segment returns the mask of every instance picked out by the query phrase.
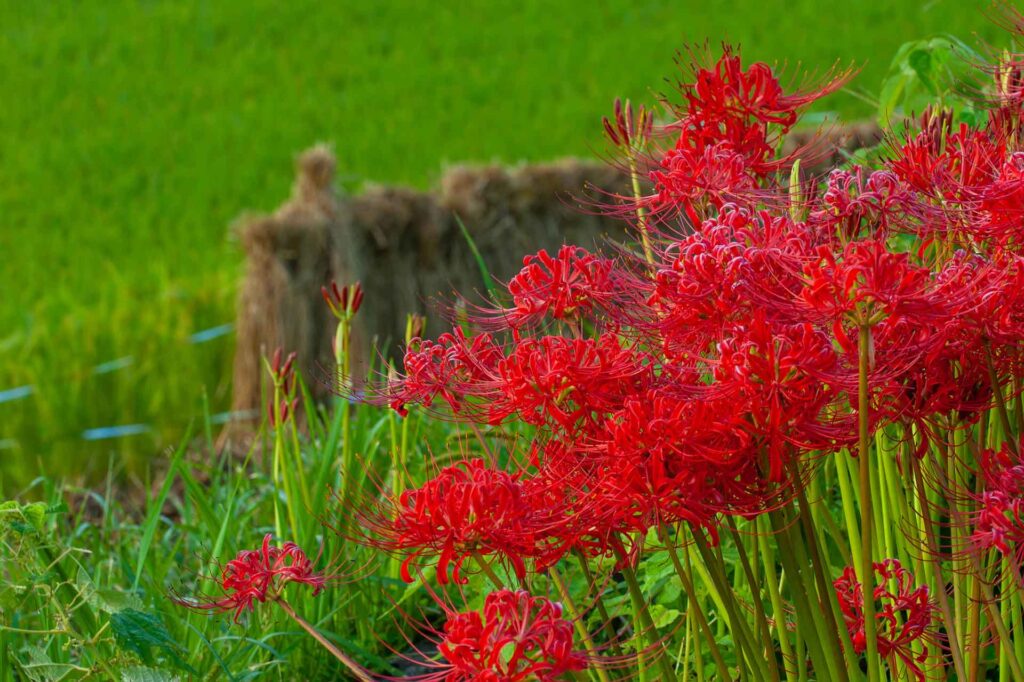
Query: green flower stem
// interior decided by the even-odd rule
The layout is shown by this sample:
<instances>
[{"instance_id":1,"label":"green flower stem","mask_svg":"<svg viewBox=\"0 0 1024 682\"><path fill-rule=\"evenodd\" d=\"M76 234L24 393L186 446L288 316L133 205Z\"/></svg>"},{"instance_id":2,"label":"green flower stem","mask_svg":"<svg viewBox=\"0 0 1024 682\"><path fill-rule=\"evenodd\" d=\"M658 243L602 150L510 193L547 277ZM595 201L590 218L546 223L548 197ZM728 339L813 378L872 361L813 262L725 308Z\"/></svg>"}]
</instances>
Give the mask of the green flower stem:
<instances>
[{"instance_id":1,"label":"green flower stem","mask_svg":"<svg viewBox=\"0 0 1024 682\"><path fill-rule=\"evenodd\" d=\"M853 670L853 664L843 656L843 651L852 651L852 641L845 626L839 627L843 621L834 589L823 568L828 564L819 550L819 543L810 512L810 506L803 488L797 487L798 514L805 536L804 543L794 543L802 550L806 549L808 556L803 565L810 565L813 573L819 597L818 605L825 619L826 630L820 634L828 636L832 656L835 660L836 672L841 682L847 682Z\"/></svg>"},{"instance_id":2,"label":"green flower stem","mask_svg":"<svg viewBox=\"0 0 1024 682\"><path fill-rule=\"evenodd\" d=\"M610 614L606 607L602 594L603 590L599 588L585 555L578 549L574 549L573 553L589 586L590 592L593 596L595 604L602 622L602 626L598 631L599 635L606 627L611 630L608 639L610 647L610 653L615 656L621 656L621 651L616 640L616 635L614 631Z\"/></svg>"},{"instance_id":3,"label":"green flower stem","mask_svg":"<svg viewBox=\"0 0 1024 682\"><path fill-rule=\"evenodd\" d=\"M691 609L699 627L703 632L721 679L730 679L729 672L721 653L715 636L701 607L699 597L688 572L681 562L677 549L669 535L668 530L662 525L657 529L662 542L666 547L677 575L687 596L689 609ZM696 647L699 653L700 647Z\"/></svg>"},{"instance_id":4,"label":"green flower stem","mask_svg":"<svg viewBox=\"0 0 1024 682\"><path fill-rule=\"evenodd\" d=\"M775 682L780 681L780 675L767 619L761 599L760 583L754 575L742 538L739 533L732 517L726 516L727 524L736 547L742 571L750 591L754 608L754 618L760 631L762 651L752 654L762 653L768 661L770 678Z\"/></svg>"},{"instance_id":5,"label":"green flower stem","mask_svg":"<svg viewBox=\"0 0 1024 682\"><path fill-rule=\"evenodd\" d=\"M952 612L946 590L936 535L932 520L931 506L923 480L920 461L915 458L912 462L914 481L916 486L920 517L923 521L923 529L926 542L926 553L931 558L930 562L934 575L933 582L934 590L946 630L957 679L966 679L966 673L958 635L957 622Z\"/></svg>"},{"instance_id":6,"label":"green flower stem","mask_svg":"<svg viewBox=\"0 0 1024 682\"><path fill-rule=\"evenodd\" d=\"M981 596L980 581L975 575L972 580L971 601L969 605L968 632L968 643L967 647L968 659L969 682L978 682L981 666L981 653L980 648L981 644L980 621L981 612L980 603Z\"/></svg>"},{"instance_id":7,"label":"green flower stem","mask_svg":"<svg viewBox=\"0 0 1024 682\"><path fill-rule=\"evenodd\" d=\"M870 682L881 682L877 636L877 626L874 600L873 535L874 520L872 506L870 456L870 400L869 383L871 336L871 328L866 322L859 326L858 403L857 409L859 445L858 449L861 522L861 549L860 580L862 587L868 675Z\"/></svg>"},{"instance_id":8,"label":"green flower stem","mask_svg":"<svg viewBox=\"0 0 1024 682\"><path fill-rule=\"evenodd\" d=\"M825 627L817 604L812 607L808 599L810 588L801 571L799 564L795 558L795 542L789 533L791 522L785 518L780 509L767 513L779 546L778 556L782 564L789 587L792 602L797 613L797 659L802 660L802 648L806 648L822 682L835 679L833 672L834 660L832 656L827 656L821 645L820 633ZM801 680L806 679L806 666L800 666ZM806 636L802 628L811 628L810 636Z\"/></svg>"},{"instance_id":9,"label":"green flower stem","mask_svg":"<svg viewBox=\"0 0 1024 682\"><path fill-rule=\"evenodd\" d=\"M676 679L675 671L664 647L650 613L649 608L632 568L627 563L627 558L618 550L619 559L622 563L621 572L626 583L634 609L634 614L640 624L649 647L654 653L661 671L662 680L672 680ZM645 669L645 665L641 659L641 670Z\"/></svg>"},{"instance_id":10,"label":"green flower stem","mask_svg":"<svg viewBox=\"0 0 1024 682\"><path fill-rule=\"evenodd\" d=\"M488 561L478 550L474 550L471 554L477 564L486 577L490 580L494 587L498 590L505 589L504 581L496 574Z\"/></svg>"},{"instance_id":11,"label":"green flower stem","mask_svg":"<svg viewBox=\"0 0 1024 682\"><path fill-rule=\"evenodd\" d=\"M858 498L851 482L852 478L850 463L853 458L849 452L839 452L833 458L836 471L836 476L839 486L843 515L846 528L846 536L849 540L852 565L861 566L861 551L857 513Z\"/></svg>"},{"instance_id":12,"label":"green flower stem","mask_svg":"<svg viewBox=\"0 0 1024 682\"><path fill-rule=\"evenodd\" d=\"M703 562L695 564L702 575L703 580L719 607L725 611L730 633L736 646L741 679L746 679L748 671L756 668L761 675L758 679L767 679L767 672L761 659L763 654L756 651L752 644L752 637L745 621L740 618L735 602L735 594L727 582L717 556L713 554L700 528L691 528L691 534ZM748 665L742 664L745 659Z\"/></svg>"},{"instance_id":13,"label":"green flower stem","mask_svg":"<svg viewBox=\"0 0 1024 682\"><path fill-rule=\"evenodd\" d=\"M783 663L787 682L797 682L797 663L786 625L786 612L781 597L778 577L775 566L774 550L768 542L768 535L770 530L760 517L758 520L757 537L771 604L773 613L773 620L783 657Z\"/></svg>"},{"instance_id":14,"label":"green flower stem","mask_svg":"<svg viewBox=\"0 0 1024 682\"><path fill-rule=\"evenodd\" d=\"M275 477L275 486L283 485L285 496L285 508L292 537L297 541L301 540L298 530L298 525L295 514L294 506L298 501L291 487L288 471L291 467L287 467L284 428L284 424L274 424L274 447L273 454ZM275 494L275 516L278 524L275 529L280 537L284 537L280 525L280 519L276 507L278 500ZM279 405L278 396L279 391L275 390L275 411Z\"/></svg>"},{"instance_id":15,"label":"green flower stem","mask_svg":"<svg viewBox=\"0 0 1024 682\"><path fill-rule=\"evenodd\" d=\"M297 474L298 484L298 488L302 495L302 499L306 509L312 509L312 498L306 478L306 467L302 459L302 451L299 436L297 423L293 415L290 421L290 429L292 452L294 459L295 470ZM309 420L315 418L314 415L308 415Z\"/></svg>"},{"instance_id":16,"label":"green flower stem","mask_svg":"<svg viewBox=\"0 0 1024 682\"><path fill-rule=\"evenodd\" d=\"M568 611L573 621L574 626L581 640L588 655L592 660L597 658L597 648L587 628L581 613L573 600L566 584L556 567L552 566L548 569L548 573ZM590 670L595 673L600 682L610 682L608 675L601 665L595 663Z\"/></svg>"},{"instance_id":17,"label":"green flower stem","mask_svg":"<svg viewBox=\"0 0 1024 682\"><path fill-rule=\"evenodd\" d=\"M999 682L1009 682L1010 667L1008 659L1010 650L1010 643L1000 642L998 654ZM1012 599L1004 598L1000 604L1001 617L1005 620L1009 614L1011 618L1011 630L1016 633L1020 632L1018 623L1019 611L1019 606L1010 614ZM1012 580L1009 576L1010 567L1008 557L1001 557L1001 593L1006 594L1013 591Z\"/></svg>"},{"instance_id":18,"label":"green flower stem","mask_svg":"<svg viewBox=\"0 0 1024 682\"><path fill-rule=\"evenodd\" d=\"M649 231L646 218L646 212L642 204L642 197L637 166L634 151L630 147L627 157L634 201L635 201L635 212L637 216L637 223L641 237L645 260L649 265L654 266L654 257L650 242Z\"/></svg>"}]
</instances>

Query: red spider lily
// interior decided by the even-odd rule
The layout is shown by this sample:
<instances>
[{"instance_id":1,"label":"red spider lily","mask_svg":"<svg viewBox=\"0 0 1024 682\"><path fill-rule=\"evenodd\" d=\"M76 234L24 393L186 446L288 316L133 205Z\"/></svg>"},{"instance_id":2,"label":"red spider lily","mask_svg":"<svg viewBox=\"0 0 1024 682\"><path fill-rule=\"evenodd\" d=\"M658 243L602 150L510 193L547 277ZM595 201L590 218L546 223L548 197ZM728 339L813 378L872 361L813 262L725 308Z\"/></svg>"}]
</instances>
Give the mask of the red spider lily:
<instances>
[{"instance_id":1,"label":"red spider lily","mask_svg":"<svg viewBox=\"0 0 1024 682\"><path fill-rule=\"evenodd\" d=\"M915 330L901 329L889 337L890 326L880 326L875 342L876 354L887 356L901 353L908 343L915 345L915 335L933 339L932 350L923 354L912 366L902 369L879 382L873 411L879 420L904 424L908 439L916 432L921 438L915 444L914 455L924 457L932 442L941 442L948 437L938 432L948 426L947 415L956 414L958 420L965 424L973 423L981 413L992 406L992 391L984 358L978 343L960 342L956 323L938 329L917 325Z\"/></svg>"},{"instance_id":2,"label":"red spider lily","mask_svg":"<svg viewBox=\"0 0 1024 682\"><path fill-rule=\"evenodd\" d=\"M882 320L894 317L907 317L913 319L940 318L945 312L941 300L931 294L932 271L912 263L908 254L891 252L884 243L876 240L850 242L838 256L823 246L818 249L818 257L805 266L806 286L799 296L801 301L811 309L822 314L825 320L834 322L846 319L856 323L873 326ZM852 346L840 327L836 326L837 339L847 350Z\"/></svg>"},{"instance_id":3,"label":"red spider lily","mask_svg":"<svg viewBox=\"0 0 1024 682\"><path fill-rule=\"evenodd\" d=\"M1005 156L1005 146L985 132L970 129L965 123L955 132L947 131L944 127L934 128L921 132L913 139L905 143L894 158L887 165L899 178L915 189L931 197L953 202L972 197L972 188L984 186L995 178Z\"/></svg>"},{"instance_id":4,"label":"red spider lily","mask_svg":"<svg viewBox=\"0 0 1024 682\"><path fill-rule=\"evenodd\" d=\"M436 342L413 339L407 348L404 359L405 376L392 381L386 392L391 407L404 415L408 404L420 404L429 408L438 396L442 397L456 414L467 405L467 399L478 393L481 382L493 380L497 364L504 356L499 346L488 333L468 339L461 329L457 328L450 334L443 334Z\"/></svg>"},{"instance_id":5,"label":"red spider lily","mask_svg":"<svg viewBox=\"0 0 1024 682\"><path fill-rule=\"evenodd\" d=\"M814 101L838 89L846 80L848 74L837 74L822 85L796 92L786 93L770 66L758 61L743 69L740 53L725 45L722 55L711 68L693 66L694 82L681 85L681 90L686 100L685 115L693 127L709 139L727 141L754 163L764 163L770 159L777 136L769 137L768 126L777 126L777 135L784 134L796 123L799 111Z\"/></svg>"},{"instance_id":6,"label":"red spider lily","mask_svg":"<svg viewBox=\"0 0 1024 682\"><path fill-rule=\"evenodd\" d=\"M279 388L285 393L290 393L292 378L293 380L294 365L297 355L295 352L291 352L282 362L283 354L283 349L279 348L273 354L269 367L272 380L274 386Z\"/></svg>"},{"instance_id":7,"label":"red spider lily","mask_svg":"<svg viewBox=\"0 0 1024 682\"><path fill-rule=\"evenodd\" d=\"M450 573L456 583L467 582L461 574L463 562L472 555L497 556L508 563L520 578L526 575L525 559L538 554L543 530L549 523L549 512L532 505L528 489L518 476L487 467L480 460L468 460L445 468L420 488L404 491L393 508L384 508L376 517L367 519L367 526L379 536L369 538L370 542L390 550L411 551L402 564L402 577L407 582L414 581L410 568L423 554L437 555L437 581L447 585Z\"/></svg>"},{"instance_id":8,"label":"red spider lily","mask_svg":"<svg viewBox=\"0 0 1024 682\"><path fill-rule=\"evenodd\" d=\"M849 170L835 170L829 175L825 191L820 198L820 208L811 214L810 222L818 228L837 233L848 240L864 234L877 239L887 236L892 224L905 224L912 204L912 197L894 173L887 171L873 171L865 177L865 170L859 166Z\"/></svg>"},{"instance_id":9,"label":"red spider lily","mask_svg":"<svg viewBox=\"0 0 1024 682\"><path fill-rule=\"evenodd\" d=\"M329 287L321 287L321 293L331 312L339 320L348 319L357 313L363 300L364 292L359 282L339 288L336 282L332 281Z\"/></svg>"},{"instance_id":10,"label":"red spider lily","mask_svg":"<svg viewBox=\"0 0 1024 682\"><path fill-rule=\"evenodd\" d=\"M769 456L768 480L774 482L782 482L790 449L827 450L853 438L852 423L838 430L826 428L823 419L827 406L838 397L834 389L822 381L823 377L833 372L838 362L836 354L828 338L810 324L769 326L763 314L758 313L746 327L739 327L719 345L719 359L715 368L716 390L722 391L738 404L742 404L748 417L751 436Z\"/></svg>"},{"instance_id":11,"label":"red spider lily","mask_svg":"<svg viewBox=\"0 0 1024 682\"><path fill-rule=\"evenodd\" d=\"M989 235L1002 244L1010 243L1019 244L1022 236L1021 219L1024 215L1024 152L1015 152L1003 161L999 169L997 177L987 186L979 190L979 208L984 218L984 228L977 231L983 235Z\"/></svg>"},{"instance_id":12,"label":"red spider lily","mask_svg":"<svg viewBox=\"0 0 1024 682\"><path fill-rule=\"evenodd\" d=\"M728 202L749 203L764 185L767 177L788 163L790 159L775 159L775 152L782 136L797 121L797 112L816 99L837 89L845 79L840 77L816 90L786 94L769 66L755 62L744 71L739 54L726 47L722 56L712 68L694 67L694 82L680 85L687 105L676 112L681 118L667 130L679 130L677 142L658 162L659 169L650 173L656 192L645 204L657 213L676 212L684 214L694 225L711 216L707 211Z\"/></svg>"},{"instance_id":13,"label":"red spider lily","mask_svg":"<svg viewBox=\"0 0 1024 682\"><path fill-rule=\"evenodd\" d=\"M928 657L927 647L915 656L911 649L912 642L930 636L929 629L935 610L927 586L913 587L914 578L895 558L873 563L877 581L873 589L876 611L878 653L884 658L897 657L917 679L923 681L926 673L920 666ZM867 647L864 622L862 587L852 567L847 567L834 582L837 599L856 654L863 654Z\"/></svg>"},{"instance_id":14,"label":"red spider lily","mask_svg":"<svg viewBox=\"0 0 1024 682\"><path fill-rule=\"evenodd\" d=\"M451 614L444 627L444 637L437 648L447 662L446 669L436 674L436 679L448 682L516 682L530 680L553 682L572 672L587 669L586 655L573 649L573 624L564 618L561 605L542 597L531 596L528 592L503 589L486 595L482 612L473 611Z\"/></svg>"},{"instance_id":15,"label":"red spider lily","mask_svg":"<svg viewBox=\"0 0 1024 682\"><path fill-rule=\"evenodd\" d=\"M997 347L1016 348L1024 332L1024 258L1000 248L986 257L959 253L954 255L936 276L936 290L949 308L945 325L960 332L961 336L956 341L960 347L980 349L987 344Z\"/></svg>"},{"instance_id":16,"label":"red spider lily","mask_svg":"<svg viewBox=\"0 0 1024 682\"><path fill-rule=\"evenodd\" d=\"M915 210L924 218L916 227L921 234L937 233L946 235L959 245L974 247L982 240L993 239L1000 244L1019 236L1020 201L1022 186L1020 163L1008 152L1006 141L986 130L972 130L964 124L955 133L940 126L931 126L903 145L887 166L916 193L916 201L921 207Z\"/></svg>"},{"instance_id":17,"label":"red spider lily","mask_svg":"<svg viewBox=\"0 0 1024 682\"><path fill-rule=\"evenodd\" d=\"M570 339L558 336L546 336L539 339L528 338L518 343L508 357L497 364L501 396L491 408L491 422L497 422L513 412L528 424L539 425L553 423L568 432L573 432L582 421L592 422L618 407L625 396L640 390L651 379L650 364L644 354L622 346L618 335L602 334L596 339Z\"/></svg>"},{"instance_id":18,"label":"red spider lily","mask_svg":"<svg viewBox=\"0 0 1024 682\"><path fill-rule=\"evenodd\" d=\"M778 79L766 63L754 62L743 71L740 53L729 46L725 46L721 57L711 69L697 69L694 85L683 85L683 92L687 100L687 111L692 114L699 114L711 120L726 118L747 118L763 124L775 124L787 129L796 122L798 111L820 98L840 88L845 80L844 74L830 80L824 85L799 92L785 93Z\"/></svg>"},{"instance_id":19,"label":"red spider lily","mask_svg":"<svg viewBox=\"0 0 1024 682\"><path fill-rule=\"evenodd\" d=\"M485 311L481 323L498 322L505 326L517 329L537 323L546 317L562 321L585 319L612 302L615 294L613 275L614 261L593 255L581 247L564 245L553 258L544 250L524 258L524 267L507 285L514 305L510 308Z\"/></svg>"},{"instance_id":20,"label":"red spider lily","mask_svg":"<svg viewBox=\"0 0 1024 682\"><path fill-rule=\"evenodd\" d=\"M656 335L662 342L662 352L672 361L682 361L709 351L721 339L728 324L745 324L755 308L780 320L796 322L804 319L807 314L794 306L794 293L803 286L801 275L804 264L813 253L813 234L802 224L793 222L787 215L777 216L766 210L754 211L727 204L715 218L705 221L699 231L667 246L660 255L665 265L658 270L653 291L647 301L654 321L644 320L634 324Z\"/></svg>"},{"instance_id":21,"label":"red spider lily","mask_svg":"<svg viewBox=\"0 0 1024 682\"><path fill-rule=\"evenodd\" d=\"M645 206L656 212L674 211L683 213L692 223L699 224L707 215L707 210L711 208L717 209L727 202L750 203L743 198L752 196L758 185L756 179L748 169L745 157L727 144L719 143L697 149L692 149L684 133L675 148L668 151L660 161L660 169L651 172L650 176L655 188L655 195L647 200Z\"/></svg>"},{"instance_id":22,"label":"red spider lily","mask_svg":"<svg viewBox=\"0 0 1024 682\"><path fill-rule=\"evenodd\" d=\"M1018 496L1014 497L998 490L983 492L978 498L979 508L975 515L971 542L976 548L984 550L995 549L1005 556L1012 557L1019 568L1024 558L1024 497Z\"/></svg>"},{"instance_id":23,"label":"red spider lily","mask_svg":"<svg viewBox=\"0 0 1024 682\"><path fill-rule=\"evenodd\" d=\"M227 562L220 571L218 586L224 596L199 599L175 599L179 603L190 608L215 612L234 612L234 621L238 622L242 612L254 610L256 602L264 603L268 598L275 598L288 583L297 583L310 586L314 597L322 591L326 583L327 577L313 569L313 563L295 543L287 542L281 547L271 546L271 534L266 534L259 550L243 550L233 559Z\"/></svg>"},{"instance_id":24,"label":"red spider lily","mask_svg":"<svg viewBox=\"0 0 1024 682\"><path fill-rule=\"evenodd\" d=\"M622 409L608 418L602 430L590 436L590 444L583 453L586 474L582 481L563 474L577 492L564 496L572 501L572 518L582 520L575 527L566 523L567 533L605 550L611 534L637 532L642 535L651 528L680 521L706 527L714 536L713 519L718 512L743 513L763 506L769 498L752 446L748 423L743 418L743 408L734 401L701 396L692 400L673 395L668 389L638 395L627 400Z\"/></svg>"}]
</instances>

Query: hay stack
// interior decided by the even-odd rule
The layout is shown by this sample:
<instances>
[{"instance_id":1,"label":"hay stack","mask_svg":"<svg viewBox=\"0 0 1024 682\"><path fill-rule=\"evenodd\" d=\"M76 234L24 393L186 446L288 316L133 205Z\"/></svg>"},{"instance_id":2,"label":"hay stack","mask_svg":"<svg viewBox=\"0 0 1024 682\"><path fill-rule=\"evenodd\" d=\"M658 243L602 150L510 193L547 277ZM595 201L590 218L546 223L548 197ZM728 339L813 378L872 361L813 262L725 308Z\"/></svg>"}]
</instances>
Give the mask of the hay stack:
<instances>
[{"instance_id":1,"label":"hay stack","mask_svg":"<svg viewBox=\"0 0 1024 682\"><path fill-rule=\"evenodd\" d=\"M272 215L243 217L237 230L246 255L246 272L238 300L237 339L234 367L233 410L250 410L261 405L261 386L264 381L262 360L279 347L299 353L301 371L308 377L319 361L324 344L330 344L329 313L320 300L320 287L337 268L337 257L330 245L331 227L338 219L340 204L333 192L334 157L327 148L316 147L301 155L297 165L297 177L291 198Z\"/></svg>"},{"instance_id":2,"label":"hay stack","mask_svg":"<svg viewBox=\"0 0 1024 682\"><path fill-rule=\"evenodd\" d=\"M338 197L333 188L335 158L328 148L318 145L299 156L292 196L273 215L244 217L238 229L248 263L239 298L233 408L248 411L261 405L262 359L279 347L298 353L298 365L316 396L326 396L333 356L331 345L334 322L320 296L320 288L333 280L342 285L361 280L366 295L356 321L353 375L362 376L374 347L394 356L403 337L407 313L428 314L428 336L444 332L445 321L428 307L431 299L449 300L455 292L473 295L483 289L480 271L457 222L461 219L495 278L506 281L520 269L524 255L546 247L550 252L566 242L589 246L605 237L622 239L624 223L579 208L606 200L602 193L627 193L627 181L619 171L601 163L572 160L507 168L499 166L455 166L445 173L436 191L424 192L398 187L374 186L355 197ZM833 154L809 171L821 174L843 159L838 149L852 150L876 142L876 128L862 125L826 132L823 149ZM796 135L786 143L790 151L806 145L810 139Z\"/></svg>"}]
</instances>

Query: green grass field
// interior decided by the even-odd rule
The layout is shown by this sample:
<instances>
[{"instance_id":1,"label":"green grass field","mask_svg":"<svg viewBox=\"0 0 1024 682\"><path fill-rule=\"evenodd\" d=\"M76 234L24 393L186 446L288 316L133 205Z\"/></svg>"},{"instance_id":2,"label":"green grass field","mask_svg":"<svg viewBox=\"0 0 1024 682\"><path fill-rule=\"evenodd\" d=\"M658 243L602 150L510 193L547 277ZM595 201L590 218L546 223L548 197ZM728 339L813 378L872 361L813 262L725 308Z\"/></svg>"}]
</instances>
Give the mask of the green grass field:
<instances>
[{"instance_id":1,"label":"green grass field","mask_svg":"<svg viewBox=\"0 0 1024 682\"><path fill-rule=\"evenodd\" d=\"M191 415L202 412L205 393L213 413L226 408L232 336L190 344L190 334L231 320L240 256L227 227L244 209L270 209L288 192L292 155L317 140L334 142L346 189L368 180L429 185L448 161L515 161L588 154L599 143L600 119L617 95L646 101L668 86L674 51L688 41L739 41L748 57L818 68L871 55L854 86L861 94L876 92L896 48L906 40L948 31L974 43L974 35L1000 40L976 1L822 3L809 0L542 2L465 1L457 4L409 2L172 2L113 0L73 3L6 1L0 10L0 230L0 490L10 491L38 473L103 473L114 453L114 467L137 467L178 436ZM124 424L150 424L146 433L114 440L82 441L86 429ZM850 119L871 115L870 103L842 92L824 105Z\"/></svg>"}]
</instances>

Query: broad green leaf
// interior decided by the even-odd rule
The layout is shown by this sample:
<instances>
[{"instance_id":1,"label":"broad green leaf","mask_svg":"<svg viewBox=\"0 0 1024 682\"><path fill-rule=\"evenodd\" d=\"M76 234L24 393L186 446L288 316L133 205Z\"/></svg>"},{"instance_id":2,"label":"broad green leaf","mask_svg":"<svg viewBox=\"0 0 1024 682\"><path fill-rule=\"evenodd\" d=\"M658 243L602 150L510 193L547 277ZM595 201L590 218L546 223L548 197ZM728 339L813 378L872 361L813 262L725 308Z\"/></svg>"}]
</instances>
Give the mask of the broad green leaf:
<instances>
[{"instance_id":1,"label":"broad green leaf","mask_svg":"<svg viewBox=\"0 0 1024 682\"><path fill-rule=\"evenodd\" d=\"M118 646L128 652L135 654L147 665L154 664L156 651L163 651L175 660L179 660L181 648L173 638L159 617L132 608L112 614L110 621Z\"/></svg>"},{"instance_id":2,"label":"broad green leaf","mask_svg":"<svg viewBox=\"0 0 1024 682\"><path fill-rule=\"evenodd\" d=\"M651 617L656 627L660 630L666 628L677 620L682 615L679 610L665 607L660 604L652 604L650 607Z\"/></svg>"},{"instance_id":3,"label":"broad green leaf","mask_svg":"<svg viewBox=\"0 0 1024 682\"><path fill-rule=\"evenodd\" d=\"M141 666L134 666L120 670L121 682L177 682L181 678L168 671Z\"/></svg>"},{"instance_id":4,"label":"broad green leaf","mask_svg":"<svg viewBox=\"0 0 1024 682\"><path fill-rule=\"evenodd\" d=\"M59 682L75 672L81 672L82 668L71 664L54 662L43 648L35 645L28 645L22 651L18 663L21 670L31 682Z\"/></svg>"}]
</instances>

